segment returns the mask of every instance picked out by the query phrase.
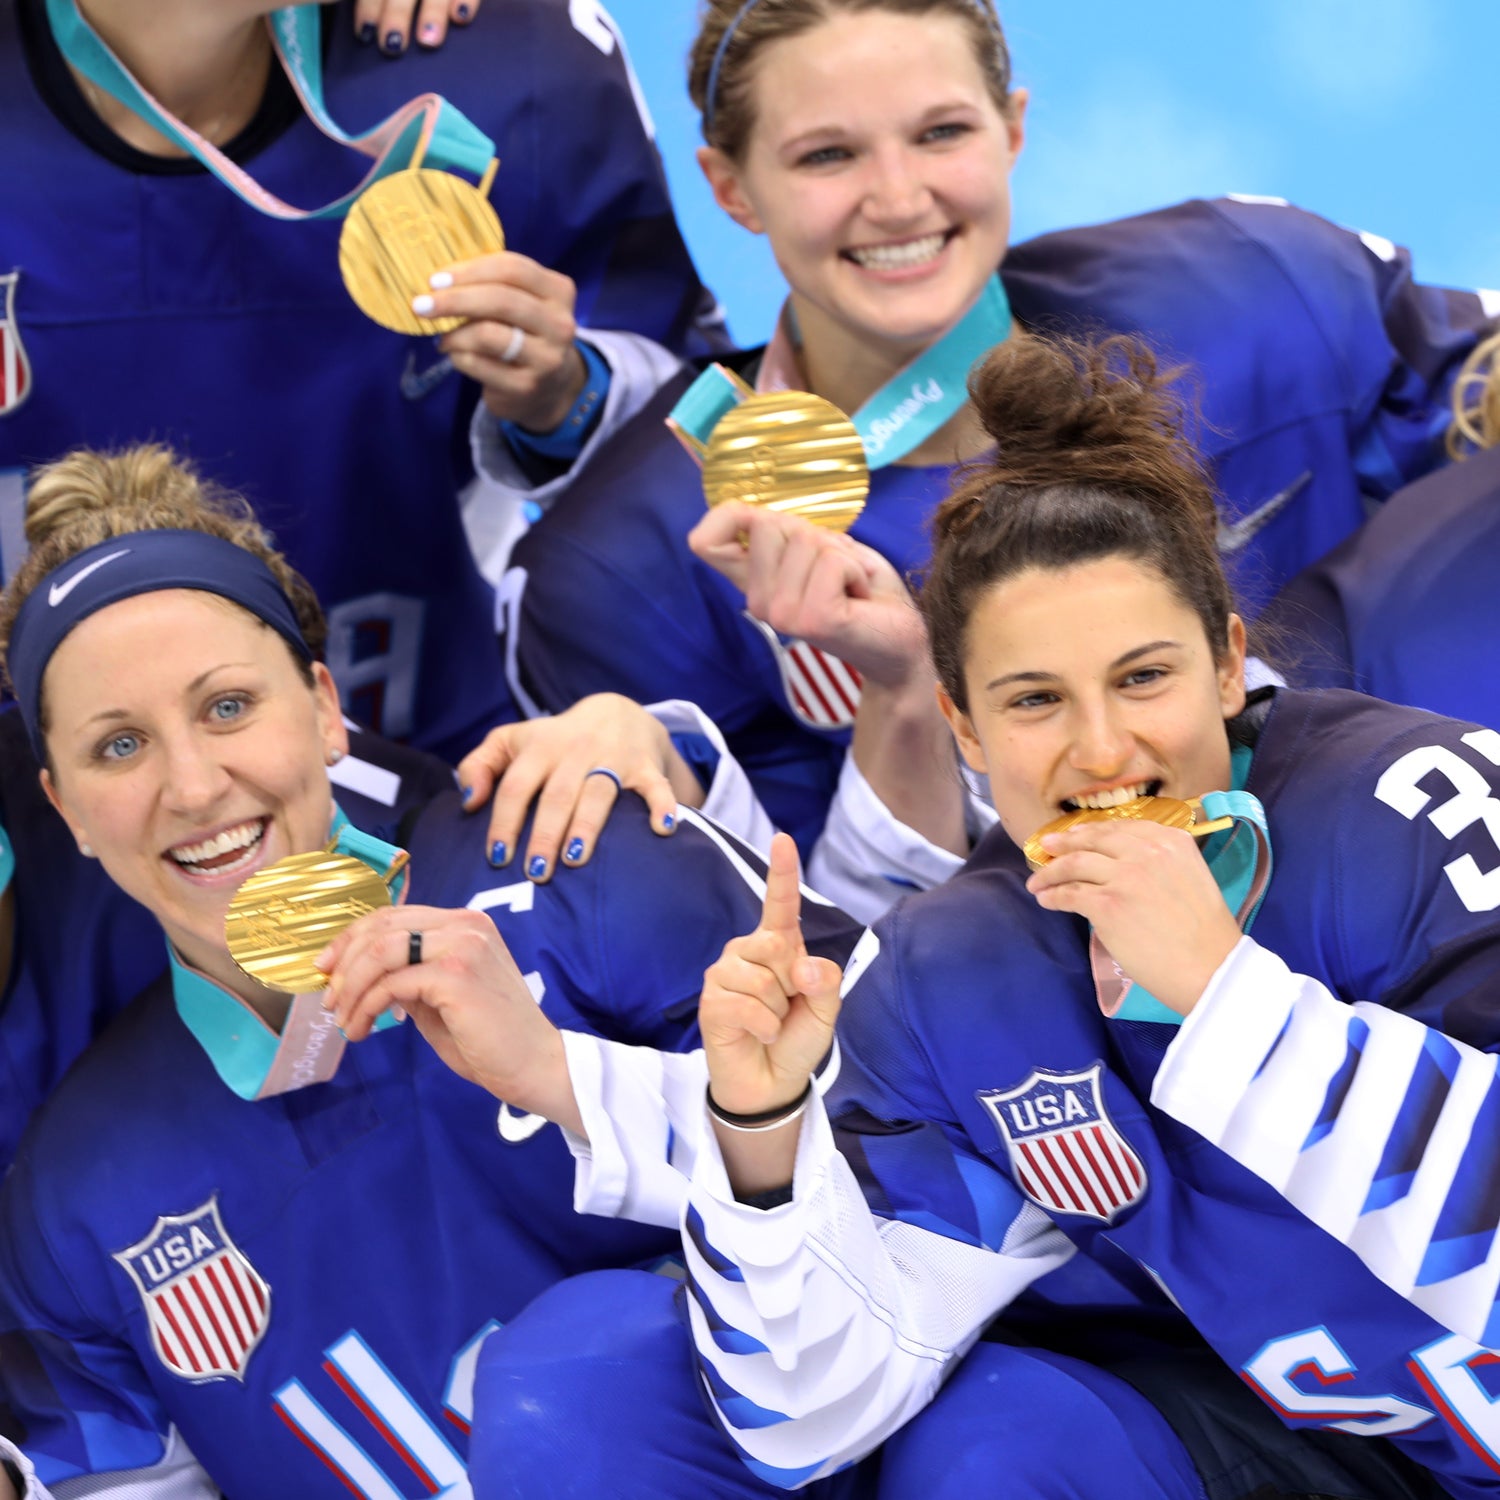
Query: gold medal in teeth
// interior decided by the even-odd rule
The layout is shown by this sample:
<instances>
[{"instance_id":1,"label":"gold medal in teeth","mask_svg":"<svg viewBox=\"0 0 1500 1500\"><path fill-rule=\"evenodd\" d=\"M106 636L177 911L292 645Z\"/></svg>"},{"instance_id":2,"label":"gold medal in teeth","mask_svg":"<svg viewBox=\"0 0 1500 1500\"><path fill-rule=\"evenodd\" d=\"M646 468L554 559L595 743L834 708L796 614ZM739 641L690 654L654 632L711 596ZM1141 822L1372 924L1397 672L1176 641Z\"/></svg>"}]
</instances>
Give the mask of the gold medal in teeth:
<instances>
[{"instance_id":1,"label":"gold medal in teeth","mask_svg":"<svg viewBox=\"0 0 1500 1500\"><path fill-rule=\"evenodd\" d=\"M1232 817L1204 820L1201 799L1182 799L1158 796L1141 796L1111 807L1073 810L1051 820L1024 842L1023 852L1030 868L1039 869L1055 857L1042 847L1042 839L1049 835L1062 832L1085 823L1116 821L1148 821L1188 831L1197 839L1232 827Z\"/></svg>"}]
</instances>

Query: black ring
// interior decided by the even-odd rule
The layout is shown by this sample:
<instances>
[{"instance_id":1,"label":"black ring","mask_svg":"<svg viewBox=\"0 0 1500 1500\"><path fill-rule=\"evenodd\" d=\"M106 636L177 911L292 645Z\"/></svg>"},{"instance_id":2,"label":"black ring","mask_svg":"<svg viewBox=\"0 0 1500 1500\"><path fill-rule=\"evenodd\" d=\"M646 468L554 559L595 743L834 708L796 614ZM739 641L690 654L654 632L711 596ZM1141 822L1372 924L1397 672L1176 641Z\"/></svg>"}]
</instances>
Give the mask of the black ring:
<instances>
[{"instance_id":1,"label":"black ring","mask_svg":"<svg viewBox=\"0 0 1500 1500\"><path fill-rule=\"evenodd\" d=\"M422 947L422 931L413 930L408 932L408 965L419 965L423 962Z\"/></svg>"}]
</instances>

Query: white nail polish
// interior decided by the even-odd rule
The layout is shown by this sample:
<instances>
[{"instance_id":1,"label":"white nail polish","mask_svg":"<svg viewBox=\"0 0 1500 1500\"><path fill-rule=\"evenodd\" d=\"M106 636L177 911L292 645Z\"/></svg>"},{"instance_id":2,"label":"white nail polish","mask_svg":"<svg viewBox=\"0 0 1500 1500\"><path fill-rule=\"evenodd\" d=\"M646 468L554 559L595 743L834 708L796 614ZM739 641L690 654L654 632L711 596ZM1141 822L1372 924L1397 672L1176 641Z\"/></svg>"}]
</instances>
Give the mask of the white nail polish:
<instances>
[{"instance_id":1,"label":"white nail polish","mask_svg":"<svg viewBox=\"0 0 1500 1500\"><path fill-rule=\"evenodd\" d=\"M412 302L412 311L419 316L431 315L436 302L432 296L426 294L422 294L415 297Z\"/></svg>"},{"instance_id":2,"label":"white nail polish","mask_svg":"<svg viewBox=\"0 0 1500 1500\"><path fill-rule=\"evenodd\" d=\"M433 289L440 290L450 288L453 284L453 274L445 271L439 271L432 274L429 278L429 284Z\"/></svg>"}]
</instances>

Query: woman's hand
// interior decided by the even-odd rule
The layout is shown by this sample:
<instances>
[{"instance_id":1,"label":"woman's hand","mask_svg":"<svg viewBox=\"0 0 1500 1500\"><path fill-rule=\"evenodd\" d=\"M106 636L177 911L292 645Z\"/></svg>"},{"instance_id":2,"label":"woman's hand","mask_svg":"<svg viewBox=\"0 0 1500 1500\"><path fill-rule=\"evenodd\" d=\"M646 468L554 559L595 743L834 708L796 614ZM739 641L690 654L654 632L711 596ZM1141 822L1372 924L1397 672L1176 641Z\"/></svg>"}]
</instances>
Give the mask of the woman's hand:
<instances>
[{"instance_id":1,"label":"woman's hand","mask_svg":"<svg viewBox=\"0 0 1500 1500\"><path fill-rule=\"evenodd\" d=\"M1191 834L1145 821L1085 822L1044 839L1043 845L1055 858L1029 877L1027 887L1045 909L1075 913L1087 919L1123 973L1181 1016L1191 1012L1213 975L1238 942L1242 934Z\"/></svg>"},{"instance_id":2,"label":"woman's hand","mask_svg":"<svg viewBox=\"0 0 1500 1500\"><path fill-rule=\"evenodd\" d=\"M582 1123L573 1095L560 1032L547 1020L491 920L480 912L404 905L370 913L349 926L317 959L331 980L323 1003L351 1042L367 1038L378 1018L389 1009L404 1011L449 1068L515 1108L544 1116L582 1134ZM420 962L412 964L413 933L420 933Z\"/></svg>"},{"instance_id":3,"label":"woman's hand","mask_svg":"<svg viewBox=\"0 0 1500 1500\"><path fill-rule=\"evenodd\" d=\"M582 356L574 342L576 288L570 278L516 252L503 251L454 265L431 276L431 291L414 299L413 310L423 317L462 317L470 321L442 336L438 345L459 371L482 385L485 403L494 416L540 434L550 432L561 423L582 391L588 374Z\"/></svg>"},{"instance_id":4,"label":"woman's hand","mask_svg":"<svg viewBox=\"0 0 1500 1500\"><path fill-rule=\"evenodd\" d=\"M930 672L924 628L911 596L896 571L882 555L845 535L816 526L802 518L735 501L711 508L687 537L691 550L745 592L748 611L783 634L801 639L844 660L872 684L897 688L923 677L923 691L930 696Z\"/></svg>"},{"instance_id":5,"label":"woman's hand","mask_svg":"<svg viewBox=\"0 0 1500 1500\"><path fill-rule=\"evenodd\" d=\"M382 51L393 56L402 52L413 35L420 46L427 48L440 46L446 37L450 21L461 26L471 22L482 0L356 0L353 21L355 34L362 42L379 44Z\"/></svg>"},{"instance_id":6,"label":"woman's hand","mask_svg":"<svg viewBox=\"0 0 1500 1500\"><path fill-rule=\"evenodd\" d=\"M618 694L596 694L579 701L563 713L496 728L458 765L467 811L476 811L495 794L488 838L491 864L502 867L511 860L529 809L537 803L523 867L528 878L545 882L554 871L560 854L565 865L586 864L620 790L634 790L647 802L652 830L665 836L675 829L677 804L701 805L705 794L694 773L678 755L665 728L641 706Z\"/></svg>"},{"instance_id":7,"label":"woman's hand","mask_svg":"<svg viewBox=\"0 0 1500 1500\"><path fill-rule=\"evenodd\" d=\"M799 865L795 843L788 834L778 833L772 844L761 922L754 932L728 942L719 960L707 971L699 1009L699 1022L709 1070L711 1097L720 1110L751 1116L796 1104L808 1088L813 1072L831 1047L840 1003L841 971L835 962L807 954L800 927ZM746 1134L718 1125L716 1130L732 1182L738 1192L758 1192L790 1180L797 1136L793 1128Z\"/></svg>"}]
</instances>

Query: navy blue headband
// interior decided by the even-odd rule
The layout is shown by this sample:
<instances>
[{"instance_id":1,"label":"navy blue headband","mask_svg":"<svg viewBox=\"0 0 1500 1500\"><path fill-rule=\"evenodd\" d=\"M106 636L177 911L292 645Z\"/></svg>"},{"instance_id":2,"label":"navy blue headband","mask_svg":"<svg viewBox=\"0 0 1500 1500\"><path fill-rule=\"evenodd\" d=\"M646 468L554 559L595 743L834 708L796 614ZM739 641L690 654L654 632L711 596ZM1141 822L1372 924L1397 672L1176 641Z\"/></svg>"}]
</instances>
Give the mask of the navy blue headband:
<instances>
[{"instance_id":1,"label":"navy blue headband","mask_svg":"<svg viewBox=\"0 0 1500 1500\"><path fill-rule=\"evenodd\" d=\"M67 634L87 617L109 605L140 594L178 588L207 591L235 602L278 632L304 661L312 658L290 602L266 564L233 542L191 530L143 530L107 540L79 553L41 579L22 604L11 633L7 663L28 735L39 760L46 759L39 724L43 675L52 656Z\"/></svg>"},{"instance_id":2,"label":"navy blue headband","mask_svg":"<svg viewBox=\"0 0 1500 1500\"><path fill-rule=\"evenodd\" d=\"M704 118L704 134L706 139L711 133L716 106L720 70L726 52L737 30L750 10L757 4L759 0L746 0L724 32L717 46L712 60L705 93Z\"/></svg>"}]
</instances>

